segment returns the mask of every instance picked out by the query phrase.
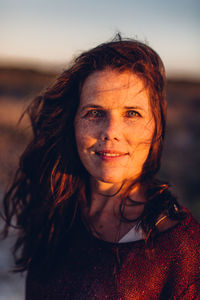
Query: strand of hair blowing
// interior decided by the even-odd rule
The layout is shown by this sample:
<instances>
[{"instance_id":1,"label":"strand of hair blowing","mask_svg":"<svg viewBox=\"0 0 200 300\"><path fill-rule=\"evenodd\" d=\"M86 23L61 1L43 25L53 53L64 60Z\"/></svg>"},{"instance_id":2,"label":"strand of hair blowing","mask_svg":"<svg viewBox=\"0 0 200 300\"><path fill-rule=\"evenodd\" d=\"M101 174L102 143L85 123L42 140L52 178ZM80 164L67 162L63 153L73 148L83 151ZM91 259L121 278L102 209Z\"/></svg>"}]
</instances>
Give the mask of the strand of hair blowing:
<instances>
[{"instance_id":1,"label":"strand of hair blowing","mask_svg":"<svg viewBox=\"0 0 200 300\"><path fill-rule=\"evenodd\" d=\"M4 230L4 237L7 236L9 228L14 219L14 226L20 230L14 249L16 265L16 271L26 270L32 261L42 262L47 265L53 264L53 258L62 240L66 238L78 213L80 203L90 204L88 175L81 163L76 148L74 129L74 119L79 102L80 91L85 79L93 72L108 67L121 71L127 69L132 71L143 80L149 90L152 110L155 118L156 128L149 156L144 166L141 181L145 189L147 201L142 215L138 220L146 232L151 228L153 232L156 219L161 212L166 211L170 217L180 218L180 207L175 198L169 193L167 185L155 180L154 177L159 168L165 129L165 103L163 65L157 54L149 47L137 41L131 40L122 40L119 36L114 41L100 45L93 49L80 55L75 61L57 80L55 84L34 100L26 111L30 119L33 132L33 137L20 159L19 167L11 187L4 197L4 218L6 222ZM123 206L127 197L133 186L131 184L122 198L121 213L122 220L130 222L123 217ZM174 203L179 210L174 209Z\"/></svg>"},{"instance_id":2,"label":"strand of hair blowing","mask_svg":"<svg viewBox=\"0 0 200 300\"><path fill-rule=\"evenodd\" d=\"M66 92L65 88L68 76L71 72L65 72L58 80L53 87L49 88L43 95L36 98L25 112L29 115L33 131L33 138L20 158L19 167L17 171L11 188L6 194L4 198L4 208L6 224L4 231L4 237L8 235L8 230L14 217L15 217L15 223L14 227L19 229L20 234L14 248L14 252L16 261L17 271L22 271L26 269L31 260L46 253L47 248L52 250L47 252L52 255L59 241L70 227L75 216L79 197L84 200L85 196L85 186L83 178L87 177L81 164L77 153L73 151L76 147L74 146L73 121L69 114L74 115L73 110L75 110L74 99L78 96L73 93L67 104L65 96Z\"/></svg>"}]
</instances>

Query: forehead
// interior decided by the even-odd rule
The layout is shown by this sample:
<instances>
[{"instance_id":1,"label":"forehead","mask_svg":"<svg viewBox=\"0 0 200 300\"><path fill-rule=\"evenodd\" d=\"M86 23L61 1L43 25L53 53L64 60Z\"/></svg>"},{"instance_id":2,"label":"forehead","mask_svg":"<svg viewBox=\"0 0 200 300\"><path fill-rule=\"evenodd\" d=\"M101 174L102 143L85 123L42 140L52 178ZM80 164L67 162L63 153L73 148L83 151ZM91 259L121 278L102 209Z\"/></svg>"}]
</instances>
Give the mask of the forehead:
<instances>
[{"instance_id":1,"label":"forehead","mask_svg":"<svg viewBox=\"0 0 200 300\"><path fill-rule=\"evenodd\" d=\"M128 105L138 104L143 105L149 105L149 93L143 82L138 76L127 70L122 72L110 69L107 69L102 71L96 71L90 75L85 81L83 85L80 97L80 105L93 103L97 101L100 105L102 101L104 105L114 104L116 105L124 102Z\"/></svg>"}]
</instances>

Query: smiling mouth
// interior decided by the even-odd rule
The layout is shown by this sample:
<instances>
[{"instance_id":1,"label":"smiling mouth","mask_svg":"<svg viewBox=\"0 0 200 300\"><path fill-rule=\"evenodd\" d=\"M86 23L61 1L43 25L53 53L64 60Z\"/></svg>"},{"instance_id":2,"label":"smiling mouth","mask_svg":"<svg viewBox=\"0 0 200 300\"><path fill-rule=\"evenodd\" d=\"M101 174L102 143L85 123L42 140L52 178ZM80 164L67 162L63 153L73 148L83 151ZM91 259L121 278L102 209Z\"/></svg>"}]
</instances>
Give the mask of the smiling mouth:
<instances>
[{"instance_id":1,"label":"smiling mouth","mask_svg":"<svg viewBox=\"0 0 200 300\"><path fill-rule=\"evenodd\" d=\"M111 153L104 153L106 152L101 153L97 152L96 154L100 156L114 157L117 157L125 155L126 154L122 154L116 153L117 154Z\"/></svg>"},{"instance_id":2,"label":"smiling mouth","mask_svg":"<svg viewBox=\"0 0 200 300\"><path fill-rule=\"evenodd\" d=\"M105 160L120 158L125 156L129 154L127 153L114 151L109 150L105 151L101 151L93 152L102 159Z\"/></svg>"}]
</instances>

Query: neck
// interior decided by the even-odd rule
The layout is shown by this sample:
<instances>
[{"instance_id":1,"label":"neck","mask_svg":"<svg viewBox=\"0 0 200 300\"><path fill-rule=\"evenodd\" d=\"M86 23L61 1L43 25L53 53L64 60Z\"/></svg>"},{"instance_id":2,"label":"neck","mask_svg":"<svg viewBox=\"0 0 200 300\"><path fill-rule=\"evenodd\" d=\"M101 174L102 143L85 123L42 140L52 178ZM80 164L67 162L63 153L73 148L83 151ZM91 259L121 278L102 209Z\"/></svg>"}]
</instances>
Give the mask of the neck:
<instances>
[{"instance_id":1,"label":"neck","mask_svg":"<svg viewBox=\"0 0 200 300\"><path fill-rule=\"evenodd\" d=\"M121 199L126 187L121 183L107 183L91 178L90 185L91 183L91 204L88 210L88 216L92 216L104 214L112 216L118 215ZM138 182L131 190L129 198L137 202L145 202L141 187ZM131 206L131 202L127 204L126 212L127 210L127 215L131 214L134 215L138 215L138 208L141 212L141 206Z\"/></svg>"}]
</instances>

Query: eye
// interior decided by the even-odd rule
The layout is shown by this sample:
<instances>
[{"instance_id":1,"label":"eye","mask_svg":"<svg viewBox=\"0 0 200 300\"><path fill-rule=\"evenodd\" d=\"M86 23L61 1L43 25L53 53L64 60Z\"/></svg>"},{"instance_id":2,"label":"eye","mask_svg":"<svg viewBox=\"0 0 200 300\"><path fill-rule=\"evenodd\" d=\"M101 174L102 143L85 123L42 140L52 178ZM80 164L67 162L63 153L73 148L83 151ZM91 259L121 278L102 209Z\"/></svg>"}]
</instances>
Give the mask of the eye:
<instances>
[{"instance_id":1,"label":"eye","mask_svg":"<svg viewBox=\"0 0 200 300\"><path fill-rule=\"evenodd\" d=\"M103 111L94 109L92 110L91 110L87 112L85 117L91 119L95 119L102 118L104 115Z\"/></svg>"},{"instance_id":2,"label":"eye","mask_svg":"<svg viewBox=\"0 0 200 300\"><path fill-rule=\"evenodd\" d=\"M137 111L133 110L130 110L126 112L126 115L128 118L141 117L141 116Z\"/></svg>"}]
</instances>

